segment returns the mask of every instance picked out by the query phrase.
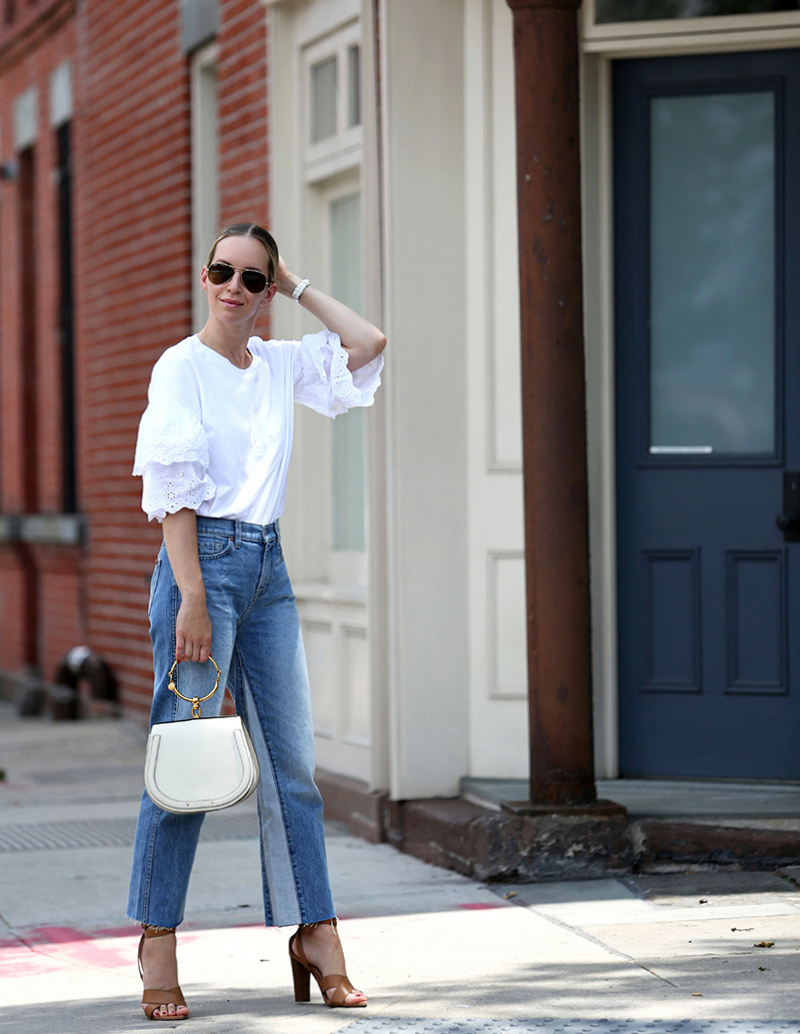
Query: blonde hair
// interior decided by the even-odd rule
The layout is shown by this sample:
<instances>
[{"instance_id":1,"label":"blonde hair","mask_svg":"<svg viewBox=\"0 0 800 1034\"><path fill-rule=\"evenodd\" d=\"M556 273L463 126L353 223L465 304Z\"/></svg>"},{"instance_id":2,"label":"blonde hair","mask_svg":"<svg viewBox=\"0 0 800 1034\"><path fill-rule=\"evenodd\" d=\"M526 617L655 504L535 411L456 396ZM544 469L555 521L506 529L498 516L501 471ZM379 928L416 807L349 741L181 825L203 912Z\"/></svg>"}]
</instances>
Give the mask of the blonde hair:
<instances>
[{"instance_id":1,"label":"blonde hair","mask_svg":"<svg viewBox=\"0 0 800 1034\"><path fill-rule=\"evenodd\" d=\"M221 241L229 237L254 237L264 246L268 256L268 283L274 282L278 265L279 255L278 247L272 235L263 227L254 223L240 223L229 226L220 232L211 245L206 264L208 267L212 264L216 248Z\"/></svg>"}]
</instances>

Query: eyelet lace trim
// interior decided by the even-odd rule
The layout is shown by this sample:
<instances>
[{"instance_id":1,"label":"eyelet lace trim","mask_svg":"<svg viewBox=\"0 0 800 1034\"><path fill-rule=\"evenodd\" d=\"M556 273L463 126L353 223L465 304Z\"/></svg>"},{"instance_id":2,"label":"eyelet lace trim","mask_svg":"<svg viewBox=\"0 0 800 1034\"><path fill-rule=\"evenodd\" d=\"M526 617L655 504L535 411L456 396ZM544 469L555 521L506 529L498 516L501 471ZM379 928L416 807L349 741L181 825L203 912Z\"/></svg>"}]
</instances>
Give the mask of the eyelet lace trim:
<instances>
[{"instance_id":1,"label":"eyelet lace trim","mask_svg":"<svg viewBox=\"0 0 800 1034\"><path fill-rule=\"evenodd\" d=\"M150 402L141 419L132 474L143 476L142 508L148 515L148 519L162 521L165 515L186 508L196 510L204 501L214 498L217 487L207 475L209 460L209 448L206 434L197 416L184 406L165 400Z\"/></svg>"},{"instance_id":2,"label":"eyelet lace trim","mask_svg":"<svg viewBox=\"0 0 800 1034\"><path fill-rule=\"evenodd\" d=\"M326 330L316 334L304 336L300 345L305 383L299 400L326 415L334 416L339 415L354 407L365 407L373 405L375 393L381 382L380 373L383 367L383 355L379 356L352 374L348 367L348 353L342 346L338 335Z\"/></svg>"},{"instance_id":3,"label":"eyelet lace trim","mask_svg":"<svg viewBox=\"0 0 800 1034\"><path fill-rule=\"evenodd\" d=\"M209 463L209 448L206 434L197 416L185 407L179 404L162 400L149 403L141 419L135 453L133 475L141 475L148 463L153 462L165 465L177 462L191 461L199 463L205 471Z\"/></svg>"},{"instance_id":4,"label":"eyelet lace trim","mask_svg":"<svg viewBox=\"0 0 800 1034\"><path fill-rule=\"evenodd\" d=\"M211 479L205 475L199 465L191 462L174 463L164 466L155 462L149 462L142 472L143 481L142 508L148 515L148 519L157 519L160 523L167 513L174 513L183 508L197 510L202 503L213 498L216 493L216 487Z\"/></svg>"}]
</instances>

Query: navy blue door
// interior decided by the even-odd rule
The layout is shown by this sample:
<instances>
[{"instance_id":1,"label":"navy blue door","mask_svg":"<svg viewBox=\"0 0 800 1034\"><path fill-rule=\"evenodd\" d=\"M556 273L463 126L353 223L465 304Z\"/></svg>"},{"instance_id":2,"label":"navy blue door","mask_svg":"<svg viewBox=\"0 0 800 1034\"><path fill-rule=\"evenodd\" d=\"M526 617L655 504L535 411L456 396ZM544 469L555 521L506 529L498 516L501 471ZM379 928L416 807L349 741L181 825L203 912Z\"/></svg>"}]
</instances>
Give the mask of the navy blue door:
<instances>
[{"instance_id":1,"label":"navy blue door","mask_svg":"<svg viewBox=\"0 0 800 1034\"><path fill-rule=\"evenodd\" d=\"M775 520L800 497L800 422L800 51L782 51L619 61L614 68L615 293L620 761L622 775L800 779L800 540L792 523L784 533Z\"/></svg>"}]
</instances>

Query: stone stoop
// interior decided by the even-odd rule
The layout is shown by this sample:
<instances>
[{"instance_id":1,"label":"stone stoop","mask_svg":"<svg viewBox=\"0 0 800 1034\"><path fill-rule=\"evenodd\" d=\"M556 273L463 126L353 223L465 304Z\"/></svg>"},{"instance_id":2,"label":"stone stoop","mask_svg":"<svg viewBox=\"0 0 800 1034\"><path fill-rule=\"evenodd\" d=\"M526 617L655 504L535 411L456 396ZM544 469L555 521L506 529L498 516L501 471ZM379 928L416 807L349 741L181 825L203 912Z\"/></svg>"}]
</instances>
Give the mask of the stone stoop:
<instances>
[{"instance_id":1,"label":"stone stoop","mask_svg":"<svg viewBox=\"0 0 800 1034\"><path fill-rule=\"evenodd\" d=\"M419 859L483 881L531 882L595 878L636 873L662 873L701 867L759 870L783 869L800 864L800 822L784 823L773 819L653 818L629 816L623 807L602 801L591 807L555 811L513 802L490 808L462 797L401 801L390 801L385 793L370 793L364 783L319 771L316 776L325 804L325 818L343 823L350 832L373 843L386 842Z\"/></svg>"}]
</instances>

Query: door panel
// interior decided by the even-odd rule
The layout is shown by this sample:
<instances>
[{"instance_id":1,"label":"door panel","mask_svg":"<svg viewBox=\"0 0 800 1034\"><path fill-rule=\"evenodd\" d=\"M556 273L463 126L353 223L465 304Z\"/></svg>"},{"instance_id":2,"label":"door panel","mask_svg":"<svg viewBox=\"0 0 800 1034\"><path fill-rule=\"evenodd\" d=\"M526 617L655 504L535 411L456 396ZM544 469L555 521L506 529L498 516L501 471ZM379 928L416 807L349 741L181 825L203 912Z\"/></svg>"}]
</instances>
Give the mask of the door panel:
<instances>
[{"instance_id":1,"label":"door panel","mask_svg":"<svg viewBox=\"0 0 800 1034\"><path fill-rule=\"evenodd\" d=\"M699 589L699 551L668 551L642 550L643 613L642 642L644 655L642 689L651 692L700 692Z\"/></svg>"},{"instance_id":2,"label":"door panel","mask_svg":"<svg viewBox=\"0 0 800 1034\"><path fill-rule=\"evenodd\" d=\"M798 279L798 195L800 180L800 52L782 51L617 62L614 72L615 158L615 287L620 673L620 764L622 774L800 779L800 553L775 524L783 504L783 472L800 468L800 327L796 290L785 290Z\"/></svg>"},{"instance_id":3,"label":"door panel","mask_svg":"<svg viewBox=\"0 0 800 1034\"><path fill-rule=\"evenodd\" d=\"M786 679L787 637L785 578L785 555L781 552L750 552L730 551L727 555L728 676L725 693L787 694L788 690Z\"/></svg>"}]
</instances>

